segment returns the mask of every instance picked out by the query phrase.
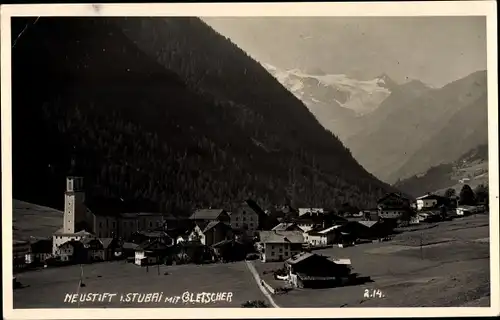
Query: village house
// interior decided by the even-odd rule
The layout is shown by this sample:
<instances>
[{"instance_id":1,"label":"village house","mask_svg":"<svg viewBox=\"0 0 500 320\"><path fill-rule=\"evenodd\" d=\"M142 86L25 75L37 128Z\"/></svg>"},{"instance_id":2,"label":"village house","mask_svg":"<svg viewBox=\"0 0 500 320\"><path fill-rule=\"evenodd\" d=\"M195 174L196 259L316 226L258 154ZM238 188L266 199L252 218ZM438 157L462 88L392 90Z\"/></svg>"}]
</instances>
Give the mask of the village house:
<instances>
[{"instance_id":1,"label":"village house","mask_svg":"<svg viewBox=\"0 0 500 320\"><path fill-rule=\"evenodd\" d=\"M377 204L379 212L379 217L383 219L409 219L411 210L411 204L409 199L403 196L399 193L391 193L378 200Z\"/></svg>"},{"instance_id":2,"label":"village house","mask_svg":"<svg viewBox=\"0 0 500 320\"><path fill-rule=\"evenodd\" d=\"M426 195L416 198L416 203L417 209L418 211L436 208L441 205L443 205L447 202L445 198L435 194L428 193Z\"/></svg>"},{"instance_id":3,"label":"village house","mask_svg":"<svg viewBox=\"0 0 500 320\"><path fill-rule=\"evenodd\" d=\"M338 238L338 234L335 230L341 227L341 225L337 225L324 229L313 229L308 231L304 233L305 242L313 246L323 246L330 245L336 243Z\"/></svg>"},{"instance_id":4,"label":"village house","mask_svg":"<svg viewBox=\"0 0 500 320\"><path fill-rule=\"evenodd\" d=\"M224 240L217 243L213 245L214 250L217 256L224 261L240 261L245 259L247 253L246 248L244 244L236 240L231 240L227 239L229 240Z\"/></svg>"},{"instance_id":5,"label":"village house","mask_svg":"<svg viewBox=\"0 0 500 320\"><path fill-rule=\"evenodd\" d=\"M266 218L263 216L267 216L263 210L254 202L251 200L246 200L232 212L231 217L230 215L231 227L234 229L238 229L246 231L249 235L253 235L259 228L261 219Z\"/></svg>"},{"instance_id":6,"label":"village house","mask_svg":"<svg viewBox=\"0 0 500 320\"><path fill-rule=\"evenodd\" d=\"M103 246L99 239L95 238L86 238L81 241L83 245L83 246L87 252L87 257L88 261L92 262L95 261L104 261L105 259L105 251Z\"/></svg>"},{"instance_id":7,"label":"village house","mask_svg":"<svg viewBox=\"0 0 500 320\"><path fill-rule=\"evenodd\" d=\"M302 251L302 247L305 242L302 232L298 231L261 231L259 235L260 239L261 249L260 248L261 260L264 262L279 261L283 261L296 254Z\"/></svg>"},{"instance_id":8,"label":"village house","mask_svg":"<svg viewBox=\"0 0 500 320\"><path fill-rule=\"evenodd\" d=\"M56 231L53 236L53 255L57 256L61 254L61 246L67 242L72 241L81 241L84 239L90 239L97 238L96 236L91 233L84 230L78 231L79 232L68 233L64 233L61 229L57 231ZM69 248L64 247L67 249Z\"/></svg>"},{"instance_id":9,"label":"village house","mask_svg":"<svg viewBox=\"0 0 500 320\"><path fill-rule=\"evenodd\" d=\"M287 279L294 287L303 288L319 288L332 287L341 283L341 279L349 277L351 273L350 261L339 261L335 262L327 257L321 255L310 253L301 253L291 257L285 263L285 269L287 273Z\"/></svg>"},{"instance_id":10,"label":"village house","mask_svg":"<svg viewBox=\"0 0 500 320\"><path fill-rule=\"evenodd\" d=\"M119 256L116 253L121 251L120 246L116 238L86 238L81 241L83 243L84 247L87 252L88 261L104 261L113 260Z\"/></svg>"},{"instance_id":11,"label":"village house","mask_svg":"<svg viewBox=\"0 0 500 320\"><path fill-rule=\"evenodd\" d=\"M82 263L87 261L87 250L85 250L83 243L80 241L75 240L71 240L61 244L58 248L58 255L61 261L66 262L82 262Z\"/></svg>"},{"instance_id":12,"label":"village house","mask_svg":"<svg viewBox=\"0 0 500 320\"><path fill-rule=\"evenodd\" d=\"M23 268L26 264L26 257L30 252L30 245L28 241L18 240L13 240L13 264L14 268Z\"/></svg>"},{"instance_id":13,"label":"village house","mask_svg":"<svg viewBox=\"0 0 500 320\"><path fill-rule=\"evenodd\" d=\"M44 263L48 259L52 257L52 239L38 239L30 243L30 252L26 256L26 264L39 263Z\"/></svg>"},{"instance_id":14,"label":"village house","mask_svg":"<svg viewBox=\"0 0 500 320\"><path fill-rule=\"evenodd\" d=\"M138 246L135 252L135 265L143 266L162 263L160 261L169 254L170 249L167 245L157 240L155 241L147 242Z\"/></svg>"},{"instance_id":15,"label":"village house","mask_svg":"<svg viewBox=\"0 0 500 320\"><path fill-rule=\"evenodd\" d=\"M221 241L233 238L232 229L230 225L224 222L218 221L211 221L208 223L198 222L188 237L188 241L193 242L199 242L204 245L210 246Z\"/></svg>"},{"instance_id":16,"label":"village house","mask_svg":"<svg viewBox=\"0 0 500 320\"><path fill-rule=\"evenodd\" d=\"M478 208L475 206L469 206L463 205L456 208L456 215L459 216L464 216L473 214L478 213Z\"/></svg>"}]
</instances>

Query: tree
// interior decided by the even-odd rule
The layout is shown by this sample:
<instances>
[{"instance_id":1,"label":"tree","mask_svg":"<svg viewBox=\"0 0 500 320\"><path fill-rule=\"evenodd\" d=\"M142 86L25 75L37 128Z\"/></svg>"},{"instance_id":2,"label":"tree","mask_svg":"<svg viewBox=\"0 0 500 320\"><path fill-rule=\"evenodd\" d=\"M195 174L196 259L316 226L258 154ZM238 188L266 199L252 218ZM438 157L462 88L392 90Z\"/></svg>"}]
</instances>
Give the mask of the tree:
<instances>
[{"instance_id":1,"label":"tree","mask_svg":"<svg viewBox=\"0 0 500 320\"><path fill-rule=\"evenodd\" d=\"M475 205L476 201L474 192L469 185L467 185L467 184L463 186L460 192L460 199L459 201L461 205Z\"/></svg>"},{"instance_id":2,"label":"tree","mask_svg":"<svg viewBox=\"0 0 500 320\"><path fill-rule=\"evenodd\" d=\"M449 199L455 196L456 196L456 190L452 188L448 188L445 192L445 195L444 196Z\"/></svg>"},{"instance_id":3,"label":"tree","mask_svg":"<svg viewBox=\"0 0 500 320\"><path fill-rule=\"evenodd\" d=\"M483 184L481 184L477 186L475 190L476 201L479 203L481 203L488 204L489 200L489 187Z\"/></svg>"}]
</instances>

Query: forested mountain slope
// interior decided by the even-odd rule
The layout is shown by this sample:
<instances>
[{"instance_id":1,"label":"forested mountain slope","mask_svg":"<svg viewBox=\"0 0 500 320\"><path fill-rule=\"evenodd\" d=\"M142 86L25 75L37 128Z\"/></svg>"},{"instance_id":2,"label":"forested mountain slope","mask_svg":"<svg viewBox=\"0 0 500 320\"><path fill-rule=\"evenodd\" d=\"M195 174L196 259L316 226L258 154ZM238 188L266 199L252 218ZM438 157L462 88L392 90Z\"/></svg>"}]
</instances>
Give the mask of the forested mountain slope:
<instances>
[{"instance_id":1,"label":"forested mountain slope","mask_svg":"<svg viewBox=\"0 0 500 320\"><path fill-rule=\"evenodd\" d=\"M40 18L34 25L30 18L14 18L12 31L14 40L26 24L30 24L12 50L13 193L15 198L60 209L63 203L64 177L71 172L84 176L89 199L99 206L97 199L123 199L125 210L156 210L185 212L200 206L227 207L249 197L255 199L263 206L295 200L295 204L334 207L346 202L360 206L371 206L376 199L391 188L368 173L356 162L339 140L321 126L303 104L284 88L256 62L226 39L195 18L144 19L102 18Z\"/></svg>"}]
</instances>

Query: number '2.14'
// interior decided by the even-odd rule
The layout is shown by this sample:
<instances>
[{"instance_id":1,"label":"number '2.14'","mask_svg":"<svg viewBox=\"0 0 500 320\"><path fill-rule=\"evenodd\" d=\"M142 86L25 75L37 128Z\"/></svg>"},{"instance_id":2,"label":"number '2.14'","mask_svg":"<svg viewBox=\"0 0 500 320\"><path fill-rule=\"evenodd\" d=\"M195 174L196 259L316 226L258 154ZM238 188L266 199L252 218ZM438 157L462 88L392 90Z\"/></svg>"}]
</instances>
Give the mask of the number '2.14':
<instances>
[{"instance_id":1,"label":"number '2.14'","mask_svg":"<svg viewBox=\"0 0 500 320\"><path fill-rule=\"evenodd\" d=\"M365 289L364 292L364 298L384 298L385 296L381 290L377 289Z\"/></svg>"}]
</instances>

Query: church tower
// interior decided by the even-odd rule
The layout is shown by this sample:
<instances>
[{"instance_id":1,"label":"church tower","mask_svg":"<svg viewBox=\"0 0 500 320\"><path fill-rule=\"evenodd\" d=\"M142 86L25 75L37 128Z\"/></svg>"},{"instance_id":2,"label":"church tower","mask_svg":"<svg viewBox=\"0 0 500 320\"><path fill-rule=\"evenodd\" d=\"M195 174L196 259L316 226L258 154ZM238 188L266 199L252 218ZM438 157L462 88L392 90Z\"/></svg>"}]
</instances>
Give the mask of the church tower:
<instances>
[{"instance_id":1,"label":"church tower","mask_svg":"<svg viewBox=\"0 0 500 320\"><path fill-rule=\"evenodd\" d=\"M83 177L69 176L66 180L66 186L65 199L64 212L63 233L74 233L82 230L76 230L76 225L86 220L85 194L83 188Z\"/></svg>"}]
</instances>

